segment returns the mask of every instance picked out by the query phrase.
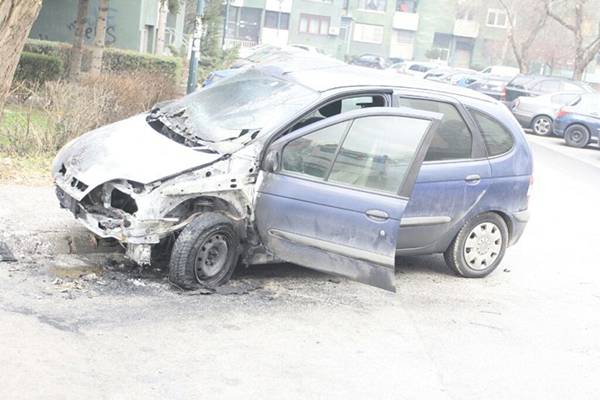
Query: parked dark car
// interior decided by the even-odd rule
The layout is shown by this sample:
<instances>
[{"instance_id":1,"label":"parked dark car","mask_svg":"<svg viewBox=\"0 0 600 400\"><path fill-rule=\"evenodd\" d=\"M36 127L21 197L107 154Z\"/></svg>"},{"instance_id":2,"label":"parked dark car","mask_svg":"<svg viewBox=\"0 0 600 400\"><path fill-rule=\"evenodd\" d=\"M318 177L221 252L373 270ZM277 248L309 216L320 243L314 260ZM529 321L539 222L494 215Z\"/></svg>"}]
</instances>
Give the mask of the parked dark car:
<instances>
[{"instance_id":1,"label":"parked dark car","mask_svg":"<svg viewBox=\"0 0 600 400\"><path fill-rule=\"evenodd\" d=\"M520 75L511 80L505 87L506 95L505 101L509 103L520 97L532 97L547 94L561 92L584 93L593 93L594 89L590 87L587 83L559 77L528 75Z\"/></svg>"},{"instance_id":2,"label":"parked dark car","mask_svg":"<svg viewBox=\"0 0 600 400\"><path fill-rule=\"evenodd\" d=\"M357 57L352 60L350 64L361 66L378 69L384 69L386 66L386 61L383 57L371 54L364 54Z\"/></svg>"},{"instance_id":3,"label":"parked dark car","mask_svg":"<svg viewBox=\"0 0 600 400\"><path fill-rule=\"evenodd\" d=\"M468 88L487 95L497 100L505 101L505 88L507 84L511 79L510 77L502 76L491 75L489 76L485 76L468 86Z\"/></svg>"},{"instance_id":4,"label":"parked dark car","mask_svg":"<svg viewBox=\"0 0 600 400\"><path fill-rule=\"evenodd\" d=\"M572 104L580 98L580 93L569 93L564 92L532 97L521 97L515 100L510 107L513 114L524 128L531 128L536 135L547 136L552 134L552 126L555 118L561 107Z\"/></svg>"},{"instance_id":5,"label":"parked dark car","mask_svg":"<svg viewBox=\"0 0 600 400\"><path fill-rule=\"evenodd\" d=\"M554 122L553 128L556 135L564 138L567 145L581 148L585 147L593 141L599 139L600 129L600 94L582 94L580 98L571 105L561 108Z\"/></svg>"}]
</instances>

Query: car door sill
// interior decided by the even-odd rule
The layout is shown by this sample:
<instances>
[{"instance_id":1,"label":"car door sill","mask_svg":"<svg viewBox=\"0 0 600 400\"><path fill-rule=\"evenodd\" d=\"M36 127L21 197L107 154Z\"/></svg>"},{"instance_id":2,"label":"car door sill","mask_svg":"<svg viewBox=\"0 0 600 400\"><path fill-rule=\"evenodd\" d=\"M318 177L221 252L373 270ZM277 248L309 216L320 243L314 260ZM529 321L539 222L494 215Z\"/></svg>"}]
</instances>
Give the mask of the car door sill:
<instances>
[{"instance_id":1,"label":"car door sill","mask_svg":"<svg viewBox=\"0 0 600 400\"><path fill-rule=\"evenodd\" d=\"M368 251L359 249L349 246L334 243L310 237L298 234L275 229L269 229L268 232L271 236L291 242L306 246L313 247L347 257L369 262L373 262L389 268L391 266L395 264L395 257L391 255L391 257Z\"/></svg>"},{"instance_id":2,"label":"car door sill","mask_svg":"<svg viewBox=\"0 0 600 400\"><path fill-rule=\"evenodd\" d=\"M431 216L429 217L414 217L402 218L400 223L401 227L416 226L423 226L445 224L452 222L452 218L448 216Z\"/></svg>"}]
</instances>

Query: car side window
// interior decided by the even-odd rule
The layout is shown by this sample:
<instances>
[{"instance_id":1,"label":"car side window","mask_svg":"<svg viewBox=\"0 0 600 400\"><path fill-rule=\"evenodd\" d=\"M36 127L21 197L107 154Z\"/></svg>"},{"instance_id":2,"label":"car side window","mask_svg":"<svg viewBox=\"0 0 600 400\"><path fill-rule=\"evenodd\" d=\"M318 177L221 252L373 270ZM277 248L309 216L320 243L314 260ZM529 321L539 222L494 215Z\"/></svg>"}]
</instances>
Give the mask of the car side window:
<instances>
[{"instance_id":1,"label":"car side window","mask_svg":"<svg viewBox=\"0 0 600 400\"><path fill-rule=\"evenodd\" d=\"M396 116L370 116L359 118L351 122L345 122L330 126L291 141L284 148L282 154L282 171L305 175L311 178L363 189L368 189L395 194L400 188L409 170L420 143L430 125L430 121L426 120Z\"/></svg>"},{"instance_id":2,"label":"car side window","mask_svg":"<svg viewBox=\"0 0 600 400\"><path fill-rule=\"evenodd\" d=\"M294 140L287 144L283 150L282 155L282 170L289 172L304 174L319 179L324 179L328 172L342 138L346 131L350 122L345 122L333 125Z\"/></svg>"},{"instance_id":3,"label":"car side window","mask_svg":"<svg viewBox=\"0 0 600 400\"><path fill-rule=\"evenodd\" d=\"M350 111L371 107L386 107L386 101L384 95L361 95L363 96L349 97L333 101L306 115L289 130L294 131L324 119Z\"/></svg>"},{"instance_id":4,"label":"car side window","mask_svg":"<svg viewBox=\"0 0 600 400\"><path fill-rule=\"evenodd\" d=\"M443 114L443 118L440 125L433 136L432 142L426 155L425 161L444 161L471 158L472 152L472 144L473 140L472 135L466 123L456 108L452 104L432 100L400 97L398 99L399 106Z\"/></svg>"},{"instance_id":5,"label":"car side window","mask_svg":"<svg viewBox=\"0 0 600 400\"><path fill-rule=\"evenodd\" d=\"M561 82L556 80L545 80L536 86L536 90L546 93L548 93L557 92L561 90Z\"/></svg>"},{"instance_id":6,"label":"car side window","mask_svg":"<svg viewBox=\"0 0 600 400\"><path fill-rule=\"evenodd\" d=\"M486 146L489 157L503 154L509 151L513 146L514 142L512 134L499 122L491 117L477 110L470 110L482 133Z\"/></svg>"},{"instance_id":7,"label":"car side window","mask_svg":"<svg viewBox=\"0 0 600 400\"><path fill-rule=\"evenodd\" d=\"M430 125L430 121L411 118L388 116L373 116L360 118L355 120L334 162L328 181L363 188L392 193L397 193L408 172L420 142Z\"/></svg>"},{"instance_id":8,"label":"car side window","mask_svg":"<svg viewBox=\"0 0 600 400\"><path fill-rule=\"evenodd\" d=\"M551 98L552 103L562 105L566 105L570 104L574 102L578 99L579 95L575 94L556 94L558 95L553 95Z\"/></svg>"}]
</instances>

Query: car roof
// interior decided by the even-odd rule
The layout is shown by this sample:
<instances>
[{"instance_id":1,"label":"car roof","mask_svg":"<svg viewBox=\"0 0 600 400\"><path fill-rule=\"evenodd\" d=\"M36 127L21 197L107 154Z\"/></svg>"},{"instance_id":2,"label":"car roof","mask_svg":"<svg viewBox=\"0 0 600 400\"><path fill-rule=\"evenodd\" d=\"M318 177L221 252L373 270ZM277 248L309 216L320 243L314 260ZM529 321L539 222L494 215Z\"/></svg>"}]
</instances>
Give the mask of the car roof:
<instances>
[{"instance_id":1,"label":"car roof","mask_svg":"<svg viewBox=\"0 0 600 400\"><path fill-rule=\"evenodd\" d=\"M295 82L318 92L324 92L337 89L356 87L393 87L429 91L447 95L468 97L474 99L490 102L495 101L487 96L472 90L399 74L384 70L376 70L348 64L332 58L307 53L302 57L292 57L286 61L260 65L256 67L269 74L276 75Z\"/></svg>"}]
</instances>

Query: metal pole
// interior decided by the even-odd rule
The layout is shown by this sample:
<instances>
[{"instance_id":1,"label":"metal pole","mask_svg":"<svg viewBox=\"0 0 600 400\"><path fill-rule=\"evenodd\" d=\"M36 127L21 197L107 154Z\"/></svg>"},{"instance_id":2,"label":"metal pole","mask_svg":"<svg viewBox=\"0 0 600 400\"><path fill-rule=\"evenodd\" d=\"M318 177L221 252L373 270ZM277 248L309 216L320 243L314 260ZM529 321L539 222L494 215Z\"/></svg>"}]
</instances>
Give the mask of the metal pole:
<instances>
[{"instance_id":1,"label":"metal pole","mask_svg":"<svg viewBox=\"0 0 600 400\"><path fill-rule=\"evenodd\" d=\"M225 49L225 44L227 35L228 27L228 23L230 7L230 0L226 0L225 14L223 27L222 48Z\"/></svg>"},{"instance_id":2,"label":"metal pole","mask_svg":"<svg viewBox=\"0 0 600 400\"><path fill-rule=\"evenodd\" d=\"M200 47L202 35L202 16L204 4L204 0L197 0L195 27L192 39L192 48L190 60L187 87L187 94L193 93L197 89L198 69L198 64L200 56Z\"/></svg>"}]
</instances>

